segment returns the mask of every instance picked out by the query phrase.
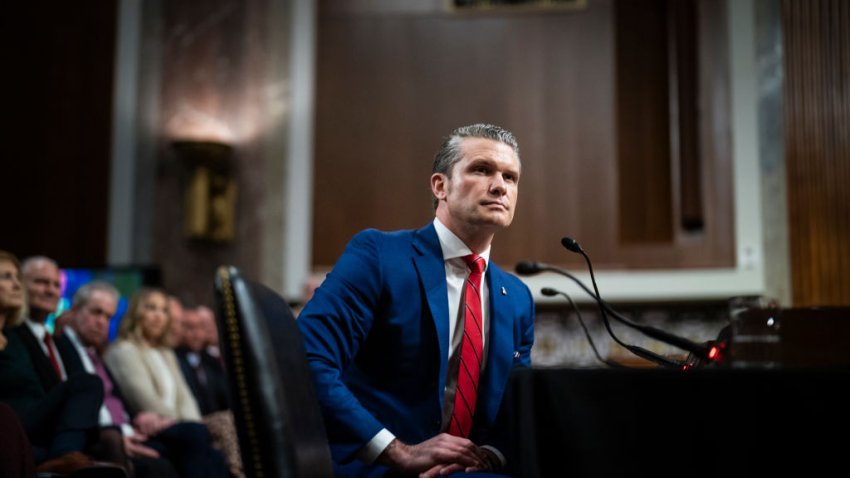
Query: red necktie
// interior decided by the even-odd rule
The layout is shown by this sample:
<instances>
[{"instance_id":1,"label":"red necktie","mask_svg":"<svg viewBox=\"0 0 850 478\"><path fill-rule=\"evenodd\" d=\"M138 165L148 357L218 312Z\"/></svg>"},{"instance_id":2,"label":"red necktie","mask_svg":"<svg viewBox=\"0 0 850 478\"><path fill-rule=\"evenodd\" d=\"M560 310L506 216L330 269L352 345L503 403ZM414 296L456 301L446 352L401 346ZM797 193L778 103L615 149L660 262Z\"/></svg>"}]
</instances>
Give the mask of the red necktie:
<instances>
[{"instance_id":1,"label":"red necktie","mask_svg":"<svg viewBox=\"0 0 850 478\"><path fill-rule=\"evenodd\" d=\"M45 333L43 337L43 341L47 349L49 358L57 376L61 381L63 377L60 366L59 364L52 345L52 339L50 334L45 331Z\"/></svg>"},{"instance_id":2,"label":"red necktie","mask_svg":"<svg viewBox=\"0 0 850 478\"><path fill-rule=\"evenodd\" d=\"M480 296L480 288L485 262L483 258L473 254L463 257L471 271L466 281L464 292L465 309L464 326L464 333L461 345L461 353L453 413L448 432L453 435L464 437L468 437L471 431L477 399L477 392L483 352L482 311Z\"/></svg>"}]
</instances>

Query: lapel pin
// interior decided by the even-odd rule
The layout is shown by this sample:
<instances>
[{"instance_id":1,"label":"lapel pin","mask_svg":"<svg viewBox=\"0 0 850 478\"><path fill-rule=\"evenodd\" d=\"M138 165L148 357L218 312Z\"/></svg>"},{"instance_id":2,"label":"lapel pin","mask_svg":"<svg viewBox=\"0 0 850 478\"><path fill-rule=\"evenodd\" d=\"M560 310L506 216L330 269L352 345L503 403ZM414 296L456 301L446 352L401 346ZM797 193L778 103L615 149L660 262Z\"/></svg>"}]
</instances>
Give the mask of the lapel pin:
<instances>
[{"instance_id":1,"label":"lapel pin","mask_svg":"<svg viewBox=\"0 0 850 478\"><path fill-rule=\"evenodd\" d=\"M505 296L507 295L507 291L506 291L505 287L501 287L501 295Z\"/></svg>"}]
</instances>

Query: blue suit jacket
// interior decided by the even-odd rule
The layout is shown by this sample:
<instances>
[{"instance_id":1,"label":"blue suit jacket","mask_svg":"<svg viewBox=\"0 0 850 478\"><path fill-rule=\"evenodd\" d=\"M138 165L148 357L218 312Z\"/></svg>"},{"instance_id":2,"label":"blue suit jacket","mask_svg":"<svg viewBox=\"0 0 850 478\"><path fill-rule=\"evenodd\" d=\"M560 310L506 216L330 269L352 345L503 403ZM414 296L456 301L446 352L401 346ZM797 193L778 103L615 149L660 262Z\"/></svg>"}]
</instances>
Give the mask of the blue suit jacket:
<instances>
[{"instance_id":1,"label":"blue suit jacket","mask_svg":"<svg viewBox=\"0 0 850 478\"><path fill-rule=\"evenodd\" d=\"M302 333L309 363L314 375L337 471L341 471L340 465L355 459L356 453L384 427L406 443L418 443L438 434L440 430L449 352L449 312L444 262L440 245L433 223L421 229L392 232L365 230L353 238L333 269L300 314L297 322ZM486 275L490 291L490 319L487 360L481 380L471 439L478 445L492 444L504 452L508 447L498 432L498 417L509 375L513 367L530 366L530 352L533 341L534 306L530 291L520 280L490 263ZM356 462L345 468L344 474L364 472Z\"/></svg>"}]
</instances>

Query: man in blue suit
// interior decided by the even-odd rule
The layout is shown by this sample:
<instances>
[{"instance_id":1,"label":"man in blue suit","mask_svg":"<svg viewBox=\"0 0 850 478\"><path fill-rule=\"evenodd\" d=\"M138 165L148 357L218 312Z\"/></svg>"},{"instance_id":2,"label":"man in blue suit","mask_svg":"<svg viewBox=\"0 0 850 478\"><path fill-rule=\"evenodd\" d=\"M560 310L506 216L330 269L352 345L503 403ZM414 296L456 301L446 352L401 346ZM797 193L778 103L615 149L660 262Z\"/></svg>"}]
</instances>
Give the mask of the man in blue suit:
<instances>
[{"instance_id":1,"label":"man in blue suit","mask_svg":"<svg viewBox=\"0 0 850 478\"><path fill-rule=\"evenodd\" d=\"M388 474L435 476L459 472L485 473L503 470L509 448L500 417L509 375L514 367L529 367L533 339L534 305L530 291L519 279L489 262L491 242L496 232L510 225L515 211L521 168L517 142L511 133L494 125L477 124L455 129L436 153L430 182L435 204L435 220L421 229L390 232L366 230L356 234L298 319L323 412L337 476L381 476ZM466 352L479 347L470 413L471 426L455 426L467 400L468 388L461 376L469 370ZM479 285L470 270L472 260L486 267ZM478 326L477 345L468 346L470 331L466 324Z\"/></svg>"}]
</instances>

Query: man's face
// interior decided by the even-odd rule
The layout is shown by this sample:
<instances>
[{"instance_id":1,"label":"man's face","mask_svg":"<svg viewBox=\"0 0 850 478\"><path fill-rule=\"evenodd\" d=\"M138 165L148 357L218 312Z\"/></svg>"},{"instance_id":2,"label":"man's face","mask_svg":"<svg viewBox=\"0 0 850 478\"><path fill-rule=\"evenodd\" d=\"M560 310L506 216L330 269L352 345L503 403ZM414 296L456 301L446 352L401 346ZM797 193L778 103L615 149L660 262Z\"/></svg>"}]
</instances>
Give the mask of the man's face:
<instances>
[{"instance_id":1,"label":"man's face","mask_svg":"<svg viewBox=\"0 0 850 478\"><path fill-rule=\"evenodd\" d=\"M77 334L84 346L90 346L99 347L107 342L110 322L116 311L118 301L109 293L102 290L94 290L91 295L90 300L74 309L74 315L72 321L72 327Z\"/></svg>"},{"instance_id":2,"label":"man's face","mask_svg":"<svg viewBox=\"0 0 850 478\"><path fill-rule=\"evenodd\" d=\"M167 332L170 320L168 301L164 295L156 292L150 294L141 301L139 310L141 331L145 339L152 343L156 342Z\"/></svg>"},{"instance_id":3,"label":"man's face","mask_svg":"<svg viewBox=\"0 0 850 478\"><path fill-rule=\"evenodd\" d=\"M30 309L34 312L51 313L55 311L57 307L61 292L60 283L60 276L58 268L52 263L48 261L40 260L30 264L23 272L24 283L27 291Z\"/></svg>"},{"instance_id":4,"label":"man's face","mask_svg":"<svg viewBox=\"0 0 850 478\"><path fill-rule=\"evenodd\" d=\"M206 344L206 331L205 331L202 318L195 309L189 309L184 312L183 319L183 345L193 352L200 352Z\"/></svg>"},{"instance_id":5,"label":"man's face","mask_svg":"<svg viewBox=\"0 0 850 478\"><path fill-rule=\"evenodd\" d=\"M0 259L0 314L5 313L8 311L18 309L23 306L24 295L17 266L12 261Z\"/></svg>"},{"instance_id":6,"label":"man's face","mask_svg":"<svg viewBox=\"0 0 850 478\"><path fill-rule=\"evenodd\" d=\"M520 164L517 156L511 147L498 141L481 138L463 138L461 145L463 156L453 167L451 177L439 174L432 175L432 186L435 194L440 202L438 206L438 215L450 228L455 225L461 228L475 227L495 230L509 226L512 221L516 205L520 175ZM441 216L439 208L446 208Z\"/></svg>"},{"instance_id":7,"label":"man's face","mask_svg":"<svg viewBox=\"0 0 850 478\"><path fill-rule=\"evenodd\" d=\"M205 342L208 345L219 346L219 337L214 312L209 307L203 306L199 306L197 310L202 326L204 332Z\"/></svg>"}]
</instances>

